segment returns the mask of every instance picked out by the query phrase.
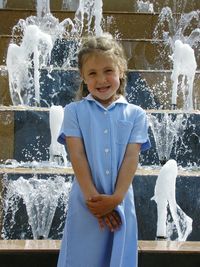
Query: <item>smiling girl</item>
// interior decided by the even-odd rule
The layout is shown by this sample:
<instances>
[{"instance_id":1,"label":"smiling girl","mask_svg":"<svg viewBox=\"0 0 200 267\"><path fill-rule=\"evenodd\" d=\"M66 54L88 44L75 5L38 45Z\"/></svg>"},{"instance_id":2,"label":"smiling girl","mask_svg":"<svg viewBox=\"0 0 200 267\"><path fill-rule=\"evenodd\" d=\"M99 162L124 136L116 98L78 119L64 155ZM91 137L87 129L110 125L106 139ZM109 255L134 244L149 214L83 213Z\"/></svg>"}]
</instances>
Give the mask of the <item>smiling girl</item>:
<instances>
[{"instance_id":1,"label":"smiling girl","mask_svg":"<svg viewBox=\"0 0 200 267\"><path fill-rule=\"evenodd\" d=\"M137 267L137 225L132 184L134 175L137 168L140 150L147 150L151 146L148 137L148 128L146 114L140 107L128 103L124 97L125 91L127 64L122 47L109 34L105 34L100 37L90 37L83 43L78 55L78 64L82 80L77 96L78 101L66 105L63 123L58 140L61 144L66 144L74 171L75 177L70 195L69 206L58 263L58 267Z\"/></svg>"}]
</instances>

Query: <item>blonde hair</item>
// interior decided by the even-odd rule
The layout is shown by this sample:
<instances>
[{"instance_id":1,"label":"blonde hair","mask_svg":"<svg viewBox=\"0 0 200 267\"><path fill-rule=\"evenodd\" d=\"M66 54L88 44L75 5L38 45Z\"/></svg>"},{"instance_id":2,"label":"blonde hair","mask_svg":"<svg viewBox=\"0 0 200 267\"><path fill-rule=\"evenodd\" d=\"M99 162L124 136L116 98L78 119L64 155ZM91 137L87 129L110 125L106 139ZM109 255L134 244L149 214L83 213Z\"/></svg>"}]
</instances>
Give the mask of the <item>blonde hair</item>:
<instances>
[{"instance_id":1,"label":"blonde hair","mask_svg":"<svg viewBox=\"0 0 200 267\"><path fill-rule=\"evenodd\" d=\"M120 94L125 95L126 77L127 65L127 61L125 57L124 51L121 45L113 38L111 34L107 33L105 33L99 37L94 36L90 36L86 39L83 42L78 54L78 67L81 74L85 59L93 53L105 53L105 54L110 56L115 60L121 74L122 75L120 79L120 86L116 94ZM76 94L76 100L79 100L85 97L89 94L89 92L86 85L83 80L80 85L79 89Z\"/></svg>"}]
</instances>

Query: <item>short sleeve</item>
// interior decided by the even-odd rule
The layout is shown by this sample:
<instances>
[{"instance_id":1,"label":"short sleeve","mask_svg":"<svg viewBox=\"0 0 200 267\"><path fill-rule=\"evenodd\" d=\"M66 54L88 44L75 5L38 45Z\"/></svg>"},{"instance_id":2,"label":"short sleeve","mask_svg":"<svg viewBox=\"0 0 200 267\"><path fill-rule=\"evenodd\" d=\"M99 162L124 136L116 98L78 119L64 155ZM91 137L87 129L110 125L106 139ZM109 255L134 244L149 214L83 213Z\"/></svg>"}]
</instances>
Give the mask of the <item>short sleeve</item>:
<instances>
[{"instance_id":1,"label":"short sleeve","mask_svg":"<svg viewBox=\"0 0 200 267\"><path fill-rule=\"evenodd\" d=\"M141 151L144 151L150 148L151 146L151 145L148 134L148 122L146 114L146 112L142 109L141 108L137 110L137 114L135 119L132 131L130 136L129 143L137 143L141 144Z\"/></svg>"},{"instance_id":2,"label":"short sleeve","mask_svg":"<svg viewBox=\"0 0 200 267\"><path fill-rule=\"evenodd\" d=\"M65 137L68 136L79 137L81 138L82 136L78 121L76 110L76 105L75 103L71 103L71 104L66 105L64 111L64 117L60 131L57 141L62 144L65 144Z\"/></svg>"}]
</instances>

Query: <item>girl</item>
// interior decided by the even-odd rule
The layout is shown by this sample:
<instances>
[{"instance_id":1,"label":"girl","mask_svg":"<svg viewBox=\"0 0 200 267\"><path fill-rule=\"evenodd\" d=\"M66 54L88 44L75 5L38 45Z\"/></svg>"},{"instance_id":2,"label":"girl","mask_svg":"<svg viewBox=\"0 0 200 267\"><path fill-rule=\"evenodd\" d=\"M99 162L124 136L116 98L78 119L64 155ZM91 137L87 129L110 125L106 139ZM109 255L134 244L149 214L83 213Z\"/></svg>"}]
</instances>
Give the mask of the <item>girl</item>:
<instances>
[{"instance_id":1,"label":"girl","mask_svg":"<svg viewBox=\"0 0 200 267\"><path fill-rule=\"evenodd\" d=\"M125 91L127 65L122 47L107 33L99 37L89 37L83 44L78 55L78 64L82 80L78 95L79 101L66 105L63 123L58 141L67 146L74 171L75 177L70 195L69 206L58 263L58 267L137 267L137 228L132 185L132 181L137 167L140 150L147 150L150 146L147 131L147 120L145 112L139 107L128 103L124 97Z\"/></svg>"}]
</instances>

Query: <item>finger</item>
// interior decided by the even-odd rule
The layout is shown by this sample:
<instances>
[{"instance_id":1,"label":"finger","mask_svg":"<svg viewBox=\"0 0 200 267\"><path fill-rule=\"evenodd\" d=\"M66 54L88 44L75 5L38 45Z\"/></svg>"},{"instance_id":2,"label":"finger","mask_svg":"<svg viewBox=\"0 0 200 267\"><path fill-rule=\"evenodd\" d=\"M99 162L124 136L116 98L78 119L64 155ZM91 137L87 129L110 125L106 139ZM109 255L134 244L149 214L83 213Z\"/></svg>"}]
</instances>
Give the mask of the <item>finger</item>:
<instances>
[{"instance_id":1,"label":"finger","mask_svg":"<svg viewBox=\"0 0 200 267\"><path fill-rule=\"evenodd\" d=\"M117 211L112 211L112 212L107 215L109 216L107 216L109 220L112 225L112 228L115 230L119 229L119 228L121 225L122 224L120 215L119 214Z\"/></svg>"},{"instance_id":2,"label":"finger","mask_svg":"<svg viewBox=\"0 0 200 267\"><path fill-rule=\"evenodd\" d=\"M112 215L115 219L119 226L120 225L122 224L121 218L118 212L117 211L114 211L113 210Z\"/></svg>"},{"instance_id":3,"label":"finger","mask_svg":"<svg viewBox=\"0 0 200 267\"><path fill-rule=\"evenodd\" d=\"M92 208L99 207L99 206L98 202L93 202L87 201L86 204L87 206Z\"/></svg>"},{"instance_id":4,"label":"finger","mask_svg":"<svg viewBox=\"0 0 200 267\"><path fill-rule=\"evenodd\" d=\"M89 201L94 202L96 202L102 200L102 196L101 195L98 195L91 197Z\"/></svg>"},{"instance_id":5,"label":"finger","mask_svg":"<svg viewBox=\"0 0 200 267\"><path fill-rule=\"evenodd\" d=\"M112 225L113 229L117 230L120 226L121 225L119 219L114 216L116 215L110 214L109 218Z\"/></svg>"},{"instance_id":6,"label":"finger","mask_svg":"<svg viewBox=\"0 0 200 267\"><path fill-rule=\"evenodd\" d=\"M104 222L102 218L98 218L98 222L100 227L100 229L104 229L105 225L104 227Z\"/></svg>"},{"instance_id":7,"label":"finger","mask_svg":"<svg viewBox=\"0 0 200 267\"><path fill-rule=\"evenodd\" d=\"M105 216L104 219L104 221L106 225L112 233L114 230L113 226L108 216Z\"/></svg>"}]
</instances>

